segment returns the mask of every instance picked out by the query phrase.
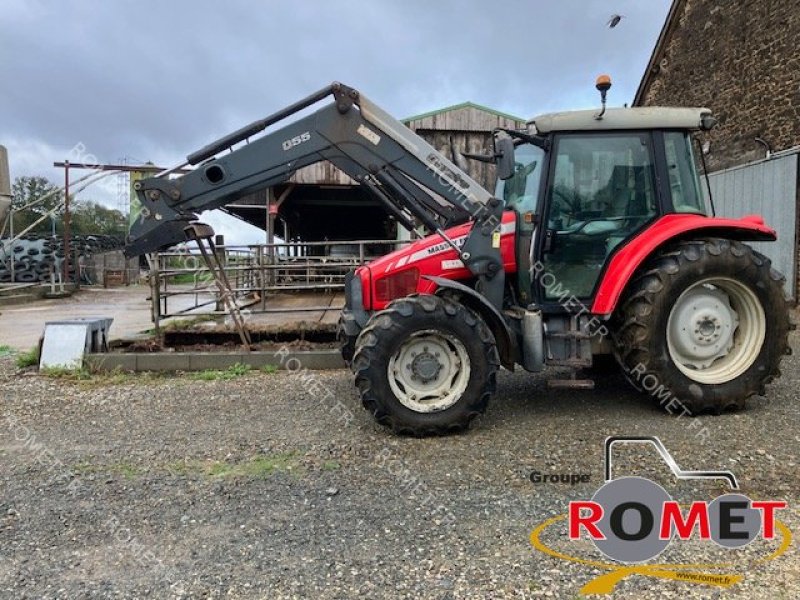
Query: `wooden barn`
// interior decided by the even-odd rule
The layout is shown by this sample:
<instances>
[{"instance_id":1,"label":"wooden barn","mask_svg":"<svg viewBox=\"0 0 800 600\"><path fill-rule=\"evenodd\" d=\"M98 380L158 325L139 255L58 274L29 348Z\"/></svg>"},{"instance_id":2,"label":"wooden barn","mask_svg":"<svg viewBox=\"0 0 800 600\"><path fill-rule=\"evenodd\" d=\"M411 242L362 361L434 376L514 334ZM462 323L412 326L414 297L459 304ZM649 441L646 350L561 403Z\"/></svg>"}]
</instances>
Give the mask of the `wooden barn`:
<instances>
[{"instance_id":1,"label":"wooden barn","mask_svg":"<svg viewBox=\"0 0 800 600\"><path fill-rule=\"evenodd\" d=\"M363 190L352 179L329 162L325 161L298 170L287 183L262 191L225 208L230 213L265 230L268 244L276 237L289 241L395 240L405 238L406 233L388 214L380 203ZM524 119L469 102L402 119L404 123L449 158L451 143L463 152L483 153L490 149L492 131L496 128L521 128L525 126ZM493 189L495 181L494 165L468 160L472 177L488 189Z\"/></svg>"}]
</instances>

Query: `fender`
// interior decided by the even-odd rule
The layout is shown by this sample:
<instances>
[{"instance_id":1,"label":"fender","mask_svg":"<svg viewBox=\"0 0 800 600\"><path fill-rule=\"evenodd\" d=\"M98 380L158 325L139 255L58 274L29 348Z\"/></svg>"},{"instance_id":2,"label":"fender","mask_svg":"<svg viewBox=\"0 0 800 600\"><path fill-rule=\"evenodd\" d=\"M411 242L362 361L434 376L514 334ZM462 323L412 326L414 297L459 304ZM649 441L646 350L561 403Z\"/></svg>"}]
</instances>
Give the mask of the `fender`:
<instances>
[{"instance_id":1,"label":"fender","mask_svg":"<svg viewBox=\"0 0 800 600\"><path fill-rule=\"evenodd\" d=\"M513 371L516 362L517 350L515 339L502 314L483 296L471 288L457 281L435 276L422 276L437 285L436 294L441 290L453 290L462 294L462 303L482 317L494 335L496 342L502 366L509 370Z\"/></svg>"},{"instance_id":2,"label":"fender","mask_svg":"<svg viewBox=\"0 0 800 600\"><path fill-rule=\"evenodd\" d=\"M757 215L748 215L739 219L715 218L691 214L669 214L659 219L623 246L611 259L595 296L591 312L597 315L610 316L615 309L621 295L631 278L638 268L663 245L676 239L711 236L744 241L775 241L777 237L775 231L766 225L762 217Z\"/></svg>"}]
</instances>

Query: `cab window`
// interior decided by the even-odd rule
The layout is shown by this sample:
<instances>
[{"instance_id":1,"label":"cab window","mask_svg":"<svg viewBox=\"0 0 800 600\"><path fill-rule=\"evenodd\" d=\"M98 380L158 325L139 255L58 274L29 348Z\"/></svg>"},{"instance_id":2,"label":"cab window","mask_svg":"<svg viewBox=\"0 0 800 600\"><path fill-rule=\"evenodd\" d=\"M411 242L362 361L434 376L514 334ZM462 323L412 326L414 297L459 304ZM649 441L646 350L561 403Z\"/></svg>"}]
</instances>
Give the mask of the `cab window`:
<instances>
[{"instance_id":1,"label":"cab window","mask_svg":"<svg viewBox=\"0 0 800 600\"><path fill-rule=\"evenodd\" d=\"M688 134L681 132L665 132L664 136L665 150L672 202L674 211L680 213L691 213L706 214L705 203L700 192L700 188L692 148L691 139Z\"/></svg>"},{"instance_id":2,"label":"cab window","mask_svg":"<svg viewBox=\"0 0 800 600\"><path fill-rule=\"evenodd\" d=\"M539 193L539 188L544 160L544 151L540 148L531 144L521 144L515 148L515 174L507 180L498 179L494 197L504 200L506 208L512 209L521 214L529 212L535 212Z\"/></svg>"},{"instance_id":3,"label":"cab window","mask_svg":"<svg viewBox=\"0 0 800 600\"><path fill-rule=\"evenodd\" d=\"M656 192L651 136L643 132L625 133L598 133L562 136L557 142L552 186L548 191L549 209L548 226L551 243L550 251L544 255L546 269L561 283L557 295L546 288L545 297L559 296L565 288L578 297L589 297L609 255L623 241L644 227L657 213L658 200Z\"/></svg>"}]
</instances>

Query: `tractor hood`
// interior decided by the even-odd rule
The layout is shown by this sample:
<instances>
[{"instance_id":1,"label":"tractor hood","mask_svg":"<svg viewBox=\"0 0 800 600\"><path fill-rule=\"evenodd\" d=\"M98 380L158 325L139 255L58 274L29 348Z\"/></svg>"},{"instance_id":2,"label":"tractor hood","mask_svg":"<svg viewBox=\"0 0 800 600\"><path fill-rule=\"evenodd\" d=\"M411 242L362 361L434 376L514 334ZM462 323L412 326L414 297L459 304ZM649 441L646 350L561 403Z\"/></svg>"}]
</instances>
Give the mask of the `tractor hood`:
<instances>
[{"instance_id":1,"label":"tractor hood","mask_svg":"<svg viewBox=\"0 0 800 600\"><path fill-rule=\"evenodd\" d=\"M426 276L442 277L454 280L469 280L472 275L449 244L442 239L437 233L412 243L400 249L375 260L359 270L363 288L371 290L369 294L364 294L364 305L367 310L381 310L394 298L392 290L405 291L404 295L411 293L432 293L436 288L436 284L426 278ZM516 218L514 211L506 211L503 215L500 231L501 235L500 246L503 267L506 273L516 272L515 247ZM463 244L472 226L470 222L447 229L445 233L457 246ZM387 284L387 280L398 276L404 274L402 281L407 287L394 287ZM414 289L406 289L413 283Z\"/></svg>"}]
</instances>

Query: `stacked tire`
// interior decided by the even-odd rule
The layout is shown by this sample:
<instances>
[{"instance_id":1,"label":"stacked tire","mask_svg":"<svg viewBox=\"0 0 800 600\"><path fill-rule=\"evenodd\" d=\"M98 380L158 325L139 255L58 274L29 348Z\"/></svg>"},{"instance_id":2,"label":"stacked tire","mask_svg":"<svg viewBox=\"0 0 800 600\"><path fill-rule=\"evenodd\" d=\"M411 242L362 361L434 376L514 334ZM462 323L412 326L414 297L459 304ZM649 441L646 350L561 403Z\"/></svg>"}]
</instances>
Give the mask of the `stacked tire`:
<instances>
[{"instance_id":1,"label":"stacked tire","mask_svg":"<svg viewBox=\"0 0 800 600\"><path fill-rule=\"evenodd\" d=\"M61 273L65 255L63 237L42 237L34 235L27 235L17 240L4 252L0 248L0 283L31 283L49 281L51 272ZM103 235L70 236L70 254L72 258L76 252L85 259L97 253L121 248L124 242L120 237ZM75 281L77 270L71 259L68 280Z\"/></svg>"}]
</instances>

